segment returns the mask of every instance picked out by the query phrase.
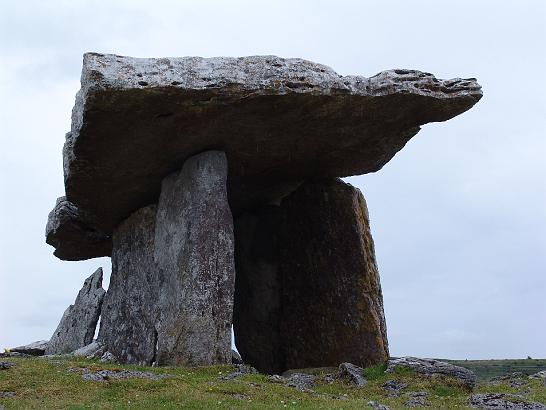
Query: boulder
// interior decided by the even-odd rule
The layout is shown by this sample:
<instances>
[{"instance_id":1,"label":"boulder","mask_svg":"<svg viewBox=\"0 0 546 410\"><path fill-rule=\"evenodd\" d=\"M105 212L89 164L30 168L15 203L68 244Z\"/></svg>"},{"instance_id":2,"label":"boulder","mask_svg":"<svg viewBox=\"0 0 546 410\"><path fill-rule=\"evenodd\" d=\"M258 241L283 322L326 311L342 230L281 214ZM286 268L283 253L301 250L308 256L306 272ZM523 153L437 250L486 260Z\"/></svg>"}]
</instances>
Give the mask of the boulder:
<instances>
[{"instance_id":1,"label":"boulder","mask_svg":"<svg viewBox=\"0 0 546 410\"><path fill-rule=\"evenodd\" d=\"M154 258L159 274L160 292L158 301L159 315L157 350L158 364L172 364L189 366L231 363L231 332L235 278L233 219L228 203L226 185L228 166L226 156L222 151L206 151L187 160L181 170L172 174L163 181L157 212L155 233Z\"/></svg>"},{"instance_id":2,"label":"boulder","mask_svg":"<svg viewBox=\"0 0 546 410\"><path fill-rule=\"evenodd\" d=\"M16 353L34 356L40 356L44 355L47 348L49 342L46 340L40 340L42 341L38 341L25 345L24 345L9 349L10 353Z\"/></svg>"},{"instance_id":3,"label":"boulder","mask_svg":"<svg viewBox=\"0 0 546 410\"><path fill-rule=\"evenodd\" d=\"M437 80L432 74L402 69L385 71L369 78L358 76L340 76L329 67L301 59L287 59L271 56L199 58L195 57L149 59L88 53L84 55L81 82L63 152L66 199L78 213L53 212L48 223L47 239L61 259L85 259L109 254L112 233L119 223L137 210L158 200L163 179L182 166L187 158L213 147L224 150L230 162L229 199L235 213L276 200L291 190L295 184L312 177L340 177L378 171L427 123L447 120L471 108L482 97L481 88L474 79Z\"/></svg>"},{"instance_id":4,"label":"boulder","mask_svg":"<svg viewBox=\"0 0 546 410\"><path fill-rule=\"evenodd\" d=\"M363 367L386 362L389 356L382 295L366 203L360 191L336 178L307 181L283 200L280 207L281 219L279 226L279 267L282 283L282 318L280 327L286 368L301 368L327 366L336 366L340 363L349 362Z\"/></svg>"},{"instance_id":5,"label":"boulder","mask_svg":"<svg viewBox=\"0 0 546 410\"><path fill-rule=\"evenodd\" d=\"M476 376L471 370L434 359L424 359L412 357L403 357L399 358L389 359L386 372L392 372L398 367L402 367L411 369L418 373L427 377L449 377L457 380L467 388L472 389L476 383Z\"/></svg>"},{"instance_id":6,"label":"boulder","mask_svg":"<svg viewBox=\"0 0 546 410\"><path fill-rule=\"evenodd\" d=\"M94 340L93 342L72 352L72 355L76 357L99 358L104 354L105 348L104 344L97 340Z\"/></svg>"},{"instance_id":7,"label":"boulder","mask_svg":"<svg viewBox=\"0 0 546 410\"><path fill-rule=\"evenodd\" d=\"M156 327L158 320L159 276L153 257L156 216L156 206L152 205L140 209L120 224L114 232L113 239L112 268L109 287L102 310L101 325L98 338L105 348L123 362L145 365L150 365L155 362L158 339L158 331Z\"/></svg>"},{"instance_id":8,"label":"boulder","mask_svg":"<svg viewBox=\"0 0 546 410\"><path fill-rule=\"evenodd\" d=\"M65 311L60 322L50 340L45 351L46 354L63 354L72 352L77 349L92 343L96 327L100 314L105 292L102 286L103 273L102 268L98 268L92 275L87 278L78 294L74 304L69 306Z\"/></svg>"}]
</instances>

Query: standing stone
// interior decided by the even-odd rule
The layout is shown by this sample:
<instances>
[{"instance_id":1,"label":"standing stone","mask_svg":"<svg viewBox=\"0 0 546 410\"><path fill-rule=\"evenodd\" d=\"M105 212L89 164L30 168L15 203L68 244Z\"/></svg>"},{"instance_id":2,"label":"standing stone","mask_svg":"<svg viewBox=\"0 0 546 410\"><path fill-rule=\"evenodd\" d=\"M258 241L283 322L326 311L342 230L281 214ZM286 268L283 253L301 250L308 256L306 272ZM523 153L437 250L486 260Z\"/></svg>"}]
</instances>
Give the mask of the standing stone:
<instances>
[{"instance_id":1,"label":"standing stone","mask_svg":"<svg viewBox=\"0 0 546 410\"><path fill-rule=\"evenodd\" d=\"M109 288L103 305L99 341L103 343L107 351L111 353L122 362L149 365L156 361L156 347L158 334L156 328L158 316L157 306L159 291L158 273L153 258L156 211L156 205L150 205L137 211L119 225L113 233L112 270Z\"/></svg>"},{"instance_id":2,"label":"standing stone","mask_svg":"<svg viewBox=\"0 0 546 410\"><path fill-rule=\"evenodd\" d=\"M69 353L75 350L91 343L93 339L96 327L100 314L105 292L102 286L103 271L100 267L90 276L86 279L82 288L78 294L74 304L69 306L65 311L59 324L51 338L45 351L46 354L58 354Z\"/></svg>"},{"instance_id":3,"label":"standing stone","mask_svg":"<svg viewBox=\"0 0 546 410\"><path fill-rule=\"evenodd\" d=\"M235 245L236 277L234 317L234 330L238 349L245 361L253 366L261 372L273 374L279 374L284 370L284 362L282 351L280 330L281 310L281 282L278 270L278 245L277 240L279 219L280 215L278 206L266 206L244 214L235 219Z\"/></svg>"},{"instance_id":4,"label":"standing stone","mask_svg":"<svg viewBox=\"0 0 546 410\"><path fill-rule=\"evenodd\" d=\"M231 211L228 204L226 184L228 168L226 156L222 151L207 151L189 158L180 170L163 179L156 220L154 256L159 272L160 291L159 302L158 350L157 357L159 364L194 365L206 365L231 362L231 330L235 276L233 222Z\"/></svg>"},{"instance_id":5,"label":"standing stone","mask_svg":"<svg viewBox=\"0 0 546 410\"><path fill-rule=\"evenodd\" d=\"M282 333L286 368L301 368L323 366L336 366L346 361L364 367L388 360L388 347L381 289L372 236L370 232L368 212L364 198L359 190L336 178L306 182L281 202L282 219L279 236L280 256L280 269L282 273Z\"/></svg>"}]
</instances>

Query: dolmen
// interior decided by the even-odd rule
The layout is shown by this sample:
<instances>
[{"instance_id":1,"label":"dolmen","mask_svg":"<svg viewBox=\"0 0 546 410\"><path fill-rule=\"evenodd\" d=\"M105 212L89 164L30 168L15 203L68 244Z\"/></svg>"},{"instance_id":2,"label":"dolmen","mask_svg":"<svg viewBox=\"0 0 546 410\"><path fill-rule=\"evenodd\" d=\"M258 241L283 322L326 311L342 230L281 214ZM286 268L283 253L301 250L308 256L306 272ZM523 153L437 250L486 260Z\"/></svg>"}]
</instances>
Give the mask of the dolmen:
<instances>
[{"instance_id":1,"label":"dolmen","mask_svg":"<svg viewBox=\"0 0 546 410\"><path fill-rule=\"evenodd\" d=\"M236 343L243 360L263 372L276 373L293 368L336 366L347 361L364 367L389 360L389 354L381 288L366 202L361 192L339 178L379 171L426 123L445 121L470 109L483 95L475 79L437 80L432 74L411 70L387 70L372 77L340 76L328 67L305 60L263 56L235 58L138 58L91 53L84 54L81 82L63 152L65 196L59 198L47 221L46 239L61 260L81 260L110 255L112 262L110 285L102 303L98 340L122 363L192 366L231 363L231 326L235 329Z\"/></svg>"}]
</instances>

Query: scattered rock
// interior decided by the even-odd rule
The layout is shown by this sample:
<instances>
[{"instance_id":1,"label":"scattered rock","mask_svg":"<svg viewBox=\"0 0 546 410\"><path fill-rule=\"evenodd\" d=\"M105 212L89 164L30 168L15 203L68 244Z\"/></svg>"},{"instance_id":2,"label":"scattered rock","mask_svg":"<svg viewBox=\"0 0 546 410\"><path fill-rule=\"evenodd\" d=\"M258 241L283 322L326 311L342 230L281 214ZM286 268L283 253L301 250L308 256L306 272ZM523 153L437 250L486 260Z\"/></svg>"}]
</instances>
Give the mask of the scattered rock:
<instances>
[{"instance_id":1,"label":"scattered rock","mask_svg":"<svg viewBox=\"0 0 546 410\"><path fill-rule=\"evenodd\" d=\"M107 351L101 356L100 361L102 363L111 363L113 364L118 363L118 359L117 358L115 355L108 351Z\"/></svg>"},{"instance_id":2,"label":"scattered rock","mask_svg":"<svg viewBox=\"0 0 546 410\"><path fill-rule=\"evenodd\" d=\"M513 380L510 380L510 385L512 388L516 388L516 389L526 385L527 383L527 381L522 379L517 379Z\"/></svg>"},{"instance_id":3,"label":"scattered rock","mask_svg":"<svg viewBox=\"0 0 546 410\"><path fill-rule=\"evenodd\" d=\"M388 396L391 397L397 397L401 394L401 390L405 389L405 388L409 385L405 383L397 380L389 380L383 384L382 388L388 392Z\"/></svg>"},{"instance_id":4,"label":"scattered rock","mask_svg":"<svg viewBox=\"0 0 546 410\"><path fill-rule=\"evenodd\" d=\"M72 355L78 357L85 357L89 359L100 358L105 352L105 348L104 344L99 341L95 340L93 342L72 352Z\"/></svg>"},{"instance_id":5,"label":"scattered rock","mask_svg":"<svg viewBox=\"0 0 546 410\"><path fill-rule=\"evenodd\" d=\"M239 353L236 351L232 349L232 364L243 364L243 361Z\"/></svg>"},{"instance_id":6,"label":"scattered rock","mask_svg":"<svg viewBox=\"0 0 546 410\"><path fill-rule=\"evenodd\" d=\"M513 372L502 375L494 377L489 380L492 381L502 381L516 379L522 378L524 377L523 373L519 372Z\"/></svg>"},{"instance_id":7,"label":"scattered rock","mask_svg":"<svg viewBox=\"0 0 546 410\"><path fill-rule=\"evenodd\" d=\"M512 395L501 393L486 393L482 394L472 394L468 402L470 407L478 408L487 410L492 409L535 410L546 410L546 406L540 403L526 401Z\"/></svg>"},{"instance_id":8,"label":"scattered rock","mask_svg":"<svg viewBox=\"0 0 546 410\"><path fill-rule=\"evenodd\" d=\"M311 391L314 386L315 388L315 381L316 377L314 375L302 373L295 373L290 375L290 376L286 378L287 386L295 388L301 391Z\"/></svg>"},{"instance_id":9,"label":"scattered rock","mask_svg":"<svg viewBox=\"0 0 546 410\"><path fill-rule=\"evenodd\" d=\"M378 403L374 401L368 401L367 405L375 410L390 410L390 408L388 406Z\"/></svg>"},{"instance_id":10,"label":"scattered rock","mask_svg":"<svg viewBox=\"0 0 546 410\"><path fill-rule=\"evenodd\" d=\"M232 380L240 376L247 374L255 374L259 372L253 367L248 365L242 364L237 364L236 366L235 364L236 371L220 377L221 380Z\"/></svg>"},{"instance_id":11,"label":"scattered rock","mask_svg":"<svg viewBox=\"0 0 546 410\"><path fill-rule=\"evenodd\" d=\"M391 359L389 360L386 372L393 372L398 367L404 367L409 368L422 375L429 377L437 377L441 376L454 378L462 383L467 388L472 389L475 385L477 379L475 374L471 371L465 368L457 366L444 362L433 359L423 359L412 357L400 357L402 358Z\"/></svg>"},{"instance_id":12,"label":"scattered rock","mask_svg":"<svg viewBox=\"0 0 546 410\"><path fill-rule=\"evenodd\" d=\"M118 380L132 378L141 378L153 380L161 380L167 378L174 377L173 375L165 374L156 374L149 372L135 371L119 370L121 371L111 370L101 370L96 372L92 372L88 370L82 374L82 379L86 381L104 382L111 380Z\"/></svg>"},{"instance_id":13,"label":"scattered rock","mask_svg":"<svg viewBox=\"0 0 546 410\"><path fill-rule=\"evenodd\" d=\"M16 393L12 391L0 391L0 398L12 398L16 396Z\"/></svg>"},{"instance_id":14,"label":"scattered rock","mask_svg":"<svg viewBox=\"0 0 546 410\"><path fill-rule=\"evenodd\" d=\"M405 405L408 407L422 407L427 406L426 398L428 397L428 393L423 391L421 392L409 392L404 395L408 397L408 398Z\"/></svg>"},{"instance_id":15,"label":"scattered rock","mask_svg":"<svg viewBox=\"0 0 546 410\"><path fill-rule=\"evenodd\" d=\"M362 368L350 363L343 363L339 365L339 369L338 378L346 380L358 387L362 387L366 385L368 381L364 377Z\"/></svg>"},{"instance_id":16,"label":"scattered rock","mask_svg":"<svg viewBox=\"0 0 546 410\"><path fill-rule=\"evenodd\" d=\"M69 306L65 311L60 322L50 340L45 351L46 355L57 354L65 354L90 344L92 342L96 327L100 314L105 292L102 286L103 272L101 267L85 280L85 281L77 296L74 304Z\"/></svg>"},{"instance_id":17,"label":"scattered rock","mask_svg":"<svg viewBox=\"0 0 546 410\"><path fill-rule=\"evenodd\" d=\"M336 376L333 374L332 374L329 373L324 375L323 381L328 384L332 384L336 379Z\"/></svg>"},{"instance_id":18,"label":"scattered rock","mask_svg":"<svg viewBox=\"0 0 546 410\"><path fill-rule=\"evenodd\" d=\"M20 353L32 356L40 356L44 355L49 341L43 340L31 343L27 345L20 346L10 349L10 353Z\"/></svg>"},{"instance_id":19,"label":"scattered rock","mask_svg":"<svg viewBox=\"0 0 546 410\"><path fill-rule=\"evenodd\" d=\"M0 370L6 370L16 366L16 364L12 362L10 362L0 361Z\"/></svg>"},{"instance_id":20,"label":"scattered rock","mask_svg":"<svg viewBox=\"0 0 546 410\"><path fill-rule=\"evenodd\" d=\"M530 379L546 379L546 370L543 370L529 376Z\"/></svg>"}]
</instances>

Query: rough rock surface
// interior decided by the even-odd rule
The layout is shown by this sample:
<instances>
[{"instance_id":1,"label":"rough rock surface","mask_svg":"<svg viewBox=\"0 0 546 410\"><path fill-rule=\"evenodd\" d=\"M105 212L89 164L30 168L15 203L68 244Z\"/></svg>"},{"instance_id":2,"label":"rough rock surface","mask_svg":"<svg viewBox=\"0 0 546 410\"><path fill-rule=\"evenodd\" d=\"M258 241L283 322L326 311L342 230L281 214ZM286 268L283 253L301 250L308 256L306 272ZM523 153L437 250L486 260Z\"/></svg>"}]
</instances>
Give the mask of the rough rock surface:
<instances>
[{"instance_id":1,"label":"rough rock surface","mask_svg":"<svg viewBox=\"0 0 546 410\"><path fill-rule=\"evenodd\" d=\"M482 97L481 88L474 79L437 80L432 74L402 69L386 71L369 78L358 76L340 76L328 67L301 59L285 59L273 56L201 58L195 57L146 59L89 53L84 55L81 85L73 111L71 131L67 135L64 150L64 169L67 200L83 215L93 215L93 225L87 227L105 236L101 246L83 230L80 236L63 234L80 224L69 218L63 220L70 225L65 231L61 224L48 233L48 242L56 246L58 257L68 259L84 259L101 255L108 255L108 237L117 225L137 209L157 201L163 177L180 168L187 158L201 151L213 148L225 151L230 163L230 201L236 213L251 204L264 203L276 198L295 182L314 176L326 177L345 176L377 171L392 158L425 123L447 120L471 108Z\"/></svg>"},{"instance_id":2,"label":"rough rock surface","mask_svg":"<svg viewBox=\"0 0 546 410\"><path fill-rule=\"evenodd\" d=\"M0 370L6 370L16 366L16 364L12 362L0 361Z\"/></svg>"},{"instance_id":3,"label":"rough rock surface","mask_svg":"<svg viewBox=\"0 0 546 410\"><path fill-rule=\"evenodd\" d=\"M338 378L343 379L358 387L362 387L366 385L368 381L364 377L362 368L351 363L341 363L339 366Z\"/></svg>"},{"instance_id":4,"label":"rough rock surface","mask_svg":"<svg viewBox=\"0 0 546 410\"><path fill-rule=\"evenodd\" d=\"M279 257L282 282L282 311L281 332L285 357L285 367L290 368L301 368L325 366L336 366L340 363L349 362L363 367L387 361L389 354L381 288L369 223L367 207L363 196L359 190L336 178L307 181L282 201L280 231L278 241L280 249Z\"/></svg>"},{"instance_id":5,"label":"rough rock surface","mask_svg":"<svg viewBox=\"0 0 546 410\"><path fill-rule=\"evenodd\" d=\"M412 369L416 372L429 377L436 377L441 376L450 377L458 380L469 389L473 388L476 382L476 375L471 371L465 368L433 359L424 359L412 357L400 357L402 358L391 359L389 360L386 372L392 372L397 367L404 367Z\"/></svg>"},{"instance_id":6,"label":"rough rock surface","mask_svg":"<svg viewBox=\"0 0 546 410\"><path fill-rule=\"evenodd\" d=\"M169 374L159 374L148 372L137 371L121 370L101 370L94 372L87 368L81 367L77 368L72 368L68 370L73 373L78 373L82 375L82 379L86 381L91 381L104 382L114 379L142 378L152 380L161 380L167 378L175 377Z\"/></svg>"},{"instance_id":7,"label":"rough rock surface","mask_svg":"<svg viewBox=\"0 0 546 410\"><path fill-rule=\"evenodd\" d=\"M281 281L278 269L278 246L277 241L279 218L279 206L265 206L243 214L235 220L235 258L236 268L235 291L235 300L233 324L238 349L245 361L251 364L261 372L271 374L280 373L286 369L282 350L280 329L281 311Z\"/></svg>"},{"instance_id":8,"label":"rough rock surface","mask_svg":"<svg viewBox=\"0 0 546 410\"><path fill-rule=\"evenodd\" d=\"M541 379L546 379L546 370L543 370L529 376L529 378L534 379L532 378Z\"/></svg>"},{"instance_id":9,"label":"rough rock surface","mask_svg":"<svg viewBox=\"0 0 546 410\"><path fill-rule=\"evenodd\" d=\"M158 301L160 308L157 349L158 364L172 364L189 366L231 363L231 331L235 277L233 219L228 203L226 185L228 166L225 154L220 151L206 151L187 160L181 170L164 179L157 211L154 251L154 257L160 276L161 289Z\"/></svg>"},{"instance_id":10,"label":"rough rock surface","mask_svg":"<svg viewBox=\"0 0 546 410\"><path fill-rule=\"evenodd\" d=\"M46 354L61 354L73 352L75 350L90 344L93 340L97 323L101 312L105 291L102 287L103 272L102 268L98 268L93 274L86 279L76 298L75 302L66 309L59 324L53 334L49 342L45 351Z\"/></svg>"},{"instance_id":11,"label":"rough rock surface","mask_svg":"<svg viewBox=\"0 0 546 410\"><path fill-rule=\"evenodd\" d=\"M332 366L348 361L366 366L386 361L389 356L381 290L365 201L360 191L336 178L307 181L281 201L280 206L260 207L239 216L235 222L236 252L236 290L234 314L234 325L237 345L244 361L267 373L279 373L287 369Z\"/></svg>"},{"instance_id":12,"label":"rough rock surface","mask_svg":"<svg viewBox=\"0 0 546 410\"><path fill-rule=\"evenodd\" d=\"M402 390L408 387L408 384L400 381L398 380L389 380L383 384L382 387L387 393L389 397L398 397L401 393Z\"/></svg>"},{"instance_id":13,"label":"rough rock surface","mask_svg":"<svg viewBox=\"0 0 546 410\"><path fill-rule=\"evenodd\" d=\"M98 221L87 213L79 211L78 207L69 201L64 196L57 199L56 205L49 215L46 230L46 242L56 248L54 255L63 260L77 260L81 259L79 255L83 254L88 255L88 258L97 257L111 254L111 235L103 233L96 228Z\"/></svg>"},{"instance_id":14,"label":"rough rock surface","mask_svg":"<svg viewBox=\"0 0 546 410\"><path fill-rule=\"evenodd\" d=\"M103 305L101 323L98 340L105 345L106 349L125 363L132 363L144 365L152 365L156 360L156 348L158 337L156 326L158 319L159 276L153 259L156 213L156 206L151 205L137 211L119 225L113 236L112 271L109 288Z\"/></svg>"},{"instance_id":15,"label":"rough rock surface","mask_svg":"<svg viewBox=\"0 0 546 410\"><path fill-rule=\"evenodd\" d=\"M387 406L376 402L374 401L368 401L367 405L373 409L376 410L390 410L390 407Z\"/></svg>"},{"instance_id":16,"label":"rough rock surface","mask_svg":"<svg viewBox=\"0 0 546 410\"><path fill-rule=\"evenodd\" d=\"M498 409L517 410L546 410L546 406L540 403L526 401L512 395L500 393L484 393L482 394L472 394L468 402L470 407L488 410Z\"/></svg>"},{"instance_id":17,"label":"rough rock surface","mask_svg":"<svg viewBox=\"0 0 546 410\"><path fill-rule=\"evenodd\" d=\"M404 394L407 398L405 405L412 408L417 407L423 407L427 406L427 402L428 392L424 391L419 391L415 392L408 392Z\"/></svg>"},{"instance_id":18,"label":"rough rock surface","mask_svg":"<svg viewBox=\"0 0 546 410\"><path fill-rule=\"evenodd\" d=\"M34 356L41 356L45 354L46 349L48 345L48 340L40 340L42 341L37 341L29 344L9 349L11 353L17 353L29 355Z\"/></svg>"}]
</instances>

